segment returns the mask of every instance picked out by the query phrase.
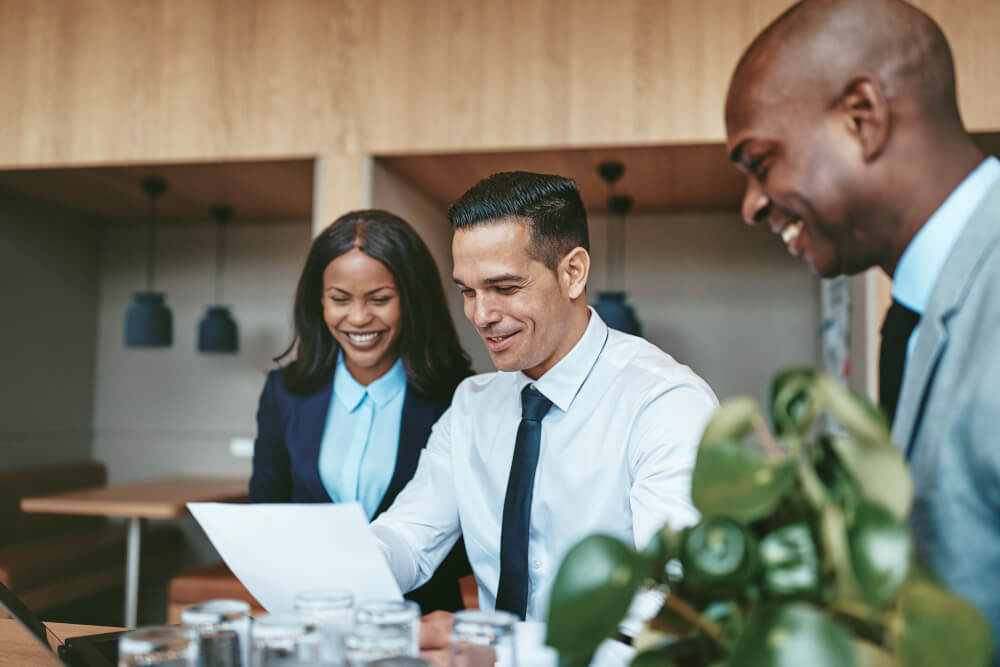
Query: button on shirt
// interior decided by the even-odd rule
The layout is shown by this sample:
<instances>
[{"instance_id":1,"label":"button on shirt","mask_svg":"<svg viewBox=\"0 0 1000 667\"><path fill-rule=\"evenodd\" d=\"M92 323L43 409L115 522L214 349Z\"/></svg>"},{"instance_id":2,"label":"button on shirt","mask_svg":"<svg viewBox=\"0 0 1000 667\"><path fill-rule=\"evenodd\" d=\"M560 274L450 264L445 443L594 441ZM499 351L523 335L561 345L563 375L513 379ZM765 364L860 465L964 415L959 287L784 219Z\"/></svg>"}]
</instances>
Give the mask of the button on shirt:
<instances>
[{"instance_id":1,"label":"button on shirt","mask_svg":"<svg viewBox=\"0 0 1000 667\"><path fill-rule=\"evenodd\" d=\"M892 294L894 299L922 316L925 312L935 285L953 246L973 213L1000 177L1000 159L990 156L966 177L919 230L902 255L893 276ZM912 352L920 327L919 322L909 337L907 348L907 360Z\"/></svg>"},{"instance_id":2,"label":"button on shirt","mask_svg":"<svg viewBox=\"0 0 1000 667\"><path fill-rule=\"evenodd\" d=\"M530 383L554 403L542 421L540 449L534 484L529 532L529 586L527 620L544 620L552 581L566 552L582 538L597 531L643 547L665 521L676 528L696 522L698 516L690 500L691 474L702 429L718 403L712 391L700 377L645 340L611 330L592 309L587 330L571 351L536 382L521 372L495 372L466 379L457 390L450 408L435 425L414 477L393 503L372 525L402 590L411 590L425 582L462 533L478 585L481 608L494 609L499 577L499 559L503 506L521 411L520 391Z\"/></svg>"},{"instance_id":3,"label":"button on shirt","mask_svg":"<svg viewBox=\"0 0 1000 667\"><path fill-rule=\"evenodd\" d=\"M332 393L319 455L319 471L323 484L333 502L359 501L370 519L376 512L388 488L395 468L403 406L407 381L401 360L397 360L387 373L367 386L360 384L347 370L341 350L334 375Z\"/></svg>"}]
</instances>

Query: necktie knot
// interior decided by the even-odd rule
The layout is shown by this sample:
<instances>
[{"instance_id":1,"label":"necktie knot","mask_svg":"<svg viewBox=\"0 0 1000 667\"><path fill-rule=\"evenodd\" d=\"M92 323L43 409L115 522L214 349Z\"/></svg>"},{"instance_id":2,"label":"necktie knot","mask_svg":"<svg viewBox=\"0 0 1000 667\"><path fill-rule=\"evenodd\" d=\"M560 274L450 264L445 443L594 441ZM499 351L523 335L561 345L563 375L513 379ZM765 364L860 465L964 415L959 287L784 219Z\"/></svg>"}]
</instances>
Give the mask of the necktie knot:
<instances>
[{"instance_id":1,"label":"necktie knot","mask_svg":"<svg viewBox=\"0 0 1000 667\"><path fill-rule=\"evenodd\" d=\"M541 421L553 403L532 385L526 385L521 393L522 413L522 420L537 421Z\"/></svg>"}]
</instances>

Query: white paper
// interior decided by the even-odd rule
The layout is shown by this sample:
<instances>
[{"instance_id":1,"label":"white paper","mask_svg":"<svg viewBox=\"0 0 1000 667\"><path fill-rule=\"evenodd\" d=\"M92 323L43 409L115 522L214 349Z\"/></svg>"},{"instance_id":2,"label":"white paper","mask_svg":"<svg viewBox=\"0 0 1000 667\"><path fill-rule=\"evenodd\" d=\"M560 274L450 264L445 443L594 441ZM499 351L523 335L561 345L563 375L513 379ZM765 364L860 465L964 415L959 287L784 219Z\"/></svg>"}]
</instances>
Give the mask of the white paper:
<instances>
[{"instance_id":1,"label":"white paper","mask_svg":"<svg viewBox=\"0 0 1000 667\"><path fill-rule=\"evenodd\" d=\"M400 600L402 595L359 503L248 504L188 503L187 506L227 565L269 613L285 613L293 611L293 600L296 593L319 589L348 589L354 593L356 605L367 600Z\"/></svg>"}]
</instances>

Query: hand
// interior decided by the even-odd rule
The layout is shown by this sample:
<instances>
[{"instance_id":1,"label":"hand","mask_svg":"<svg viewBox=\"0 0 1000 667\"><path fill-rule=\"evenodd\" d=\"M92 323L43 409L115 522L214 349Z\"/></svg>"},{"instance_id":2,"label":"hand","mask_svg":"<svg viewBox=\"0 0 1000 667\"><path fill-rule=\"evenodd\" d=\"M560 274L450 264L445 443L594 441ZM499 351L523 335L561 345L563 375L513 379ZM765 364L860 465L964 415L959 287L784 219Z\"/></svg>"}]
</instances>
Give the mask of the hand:
<instances>
[{"instance_id":1,"label":"hand","mask_svg":"<svg viewBox=\"0 0 1000 667\"><path fill-rule=\"evenodd\" d=\"M453 622L453 614L442 611L436 611L422 617L420 629L420 657L428 661L435 667L448 667L450 662L450 654L449 650L450 638Z\"/></svg>"},{"instance_id":2,"label":"hand","mask_svg":"<svg viewBox=\"0 0 1000 667\"><path fill-rule=\"evenodd\" d=\"M445 611L435 611L422 617L420 629L420 650L433 650L448 649L453 623L453 614Z\"/></svg>"}]
</instances>

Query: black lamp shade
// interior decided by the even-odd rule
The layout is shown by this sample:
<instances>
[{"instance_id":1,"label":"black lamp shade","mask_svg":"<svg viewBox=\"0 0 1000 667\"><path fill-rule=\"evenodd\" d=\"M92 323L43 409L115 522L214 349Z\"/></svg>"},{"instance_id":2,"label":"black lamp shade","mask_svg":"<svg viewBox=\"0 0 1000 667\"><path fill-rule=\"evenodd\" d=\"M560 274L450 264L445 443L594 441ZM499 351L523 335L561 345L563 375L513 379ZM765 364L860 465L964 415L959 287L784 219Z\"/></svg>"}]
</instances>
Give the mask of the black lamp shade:
<instances>
[{"instance_id":1,"label":"black lamp shade","mask_svg":"<svg viewBox=\"0 0 1000 667\"><path fill-rule=\"evenodd\" d=\"M134 300L126 312L124 336L126 347L168 347L172 345L172 316L171 312L164 302L164 294L159 292L136 292L134 296Z\"/></svg>"},{"instance_id":2,"label":"black lamp shade","mask_svg":"<svg viewBox=\"0 0 1000 667\"><path fill-rule=\"evenodd\" d=\"M598 293L598 302L593 306L595 310L609 327L634 335L641 336L641 326L632 306L627 303L625 293L620 291L606 291Z\"/></svg>"},{"instance_id":3,"label":"black lamp shade","mask_svg":"<svg viewBox=\"0 0 1000 667\"><path fill-rule=\"evenodd\" d=\"M234 353L238 351L238 332L237 325L226 306L210 306L201 320L198 329L198 348L199 352L218 353Z\"/></svg>"}]
</instances>

